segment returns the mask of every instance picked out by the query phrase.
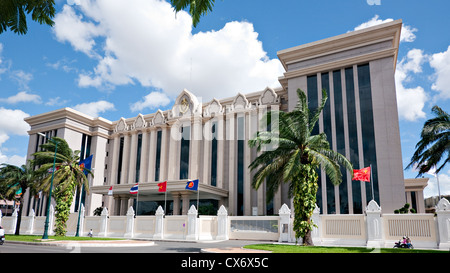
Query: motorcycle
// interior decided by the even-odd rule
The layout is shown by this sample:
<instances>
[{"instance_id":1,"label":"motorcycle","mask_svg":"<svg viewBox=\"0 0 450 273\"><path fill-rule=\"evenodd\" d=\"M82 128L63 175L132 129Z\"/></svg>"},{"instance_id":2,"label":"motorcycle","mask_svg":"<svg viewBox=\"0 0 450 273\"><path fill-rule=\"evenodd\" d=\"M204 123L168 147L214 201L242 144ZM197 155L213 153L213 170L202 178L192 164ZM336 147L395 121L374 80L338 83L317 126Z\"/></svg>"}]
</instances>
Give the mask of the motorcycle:
<instances>
[{"instance_id":1,"label":"motorcycle","mask_svg":"<svg viewBox=\"0 0 450 273\"><path fill-rule=\"evenodd\" d=\"M0 245L4 245L3 244L5 241L5 236L4 235L0 237Z\"/></svg>"},{"instance_id":2,"label":"motorcycle","mask_svg":"<svg viewBox=\"0 0 450 273\"><path fill-rule=\"evenodd\" d=\"M397 241L399 242L395 242L395 244L393 248L403 248L414 249L413 245L410 243L409 245L401 242L402 241Z\"/></svg>"}]
</instances>

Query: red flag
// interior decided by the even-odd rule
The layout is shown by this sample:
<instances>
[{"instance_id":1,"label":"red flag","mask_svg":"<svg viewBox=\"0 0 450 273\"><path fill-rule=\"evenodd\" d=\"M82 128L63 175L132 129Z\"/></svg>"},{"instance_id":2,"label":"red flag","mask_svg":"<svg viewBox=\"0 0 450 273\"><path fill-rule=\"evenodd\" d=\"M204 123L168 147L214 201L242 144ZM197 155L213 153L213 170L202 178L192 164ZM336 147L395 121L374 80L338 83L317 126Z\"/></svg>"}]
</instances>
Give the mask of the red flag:
<instances>
[{"instance_id":1,"label":"red flag","mask_svg":"<svg viewBox=\"0 0 450 273\"><path fill-rule=\"evenodd\" d=\"M351 180L356 180L370 182L370 171L371 173L370 167L368 167L358 170L353 170L353 179Z\"/></svg>"},{"instance_id":2,"label":"red flag","mask_svg":"<svg viewBox=\"0 0 450 273\"><path fill-rule=\"evenodd\" d=\"M164 182L156 184L158 185L158 192L166 192L167 182L167 181Z\"/></svg>"}]
</instances>

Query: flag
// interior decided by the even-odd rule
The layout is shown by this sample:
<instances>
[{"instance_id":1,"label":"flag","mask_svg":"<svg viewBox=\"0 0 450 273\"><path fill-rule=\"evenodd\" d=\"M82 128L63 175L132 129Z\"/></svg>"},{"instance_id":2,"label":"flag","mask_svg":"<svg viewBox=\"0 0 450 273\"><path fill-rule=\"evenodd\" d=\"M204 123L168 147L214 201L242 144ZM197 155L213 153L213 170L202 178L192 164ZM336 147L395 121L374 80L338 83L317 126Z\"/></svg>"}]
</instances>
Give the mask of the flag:
<instances>
[{"instance_id":1,"label":"flag","mask_svg":"<svg viewBox=\"0 0 450 273\"><path fill-rule=\"evenodd\" d=\"M113 187L112 185L109 189L108 194L109 196L113 195Z\"/></svg>"},{"instance_id":2,"label":"flag","mask_svg":"<svg viewBox=\"0 0 450 273\"><path fill-rule=\"evenodd\" d=\"M353 179L351 180L356 180L370 182L370 171L371 173L370 167L368 167L358 170L353 170Z\"/></svg>"},{"instance_id":3,"label":"flag","mask_svg":"<svg viewBox=\"0 0 450 273\"><path fill-rule=\"evenodd\" d=\"M158 185L158 192L166 192L167 182L167 181L164 182L156 184Z\"/></svg>"},{"instance_id":4,"label":"flag","mask_svg":"<svg viewBox=\"0 0 450 273\"><path fill-rule=\"evenodd\" d=\"M198 189L199 180L197 179L198 180L188 181L185 188L185 189L190 190L192 190L197 191Z\"/></svg>"},{"instance_id":5,"label":"flag","mask_svg":"<svg viewBox=\"0 0 450 273\"><path fill-rule=\"evenodd\" d=\"M93 155L90 155L89 157L79 162L80 167L83 171L86 176L88 175L88 172L83 169L91 170L91 166Z\"/></svg>"},{"instance_id":6,"label":"flag","mask_svg":"<svg viewBox=\"0 0 450 273\"><path fill-rule=\"evenodd\" d=\"M138 192L138 183L136 183L130 190L130 194L137 194Z\"/></svg>"}]
</instances>

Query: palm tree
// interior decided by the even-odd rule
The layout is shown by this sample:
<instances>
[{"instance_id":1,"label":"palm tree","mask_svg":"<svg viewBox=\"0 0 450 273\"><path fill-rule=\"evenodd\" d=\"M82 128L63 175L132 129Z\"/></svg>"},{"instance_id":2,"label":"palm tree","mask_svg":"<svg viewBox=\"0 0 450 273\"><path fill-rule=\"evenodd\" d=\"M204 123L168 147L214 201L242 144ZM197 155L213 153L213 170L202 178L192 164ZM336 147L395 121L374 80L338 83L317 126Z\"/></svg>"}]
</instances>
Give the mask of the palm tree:
<instances>
[{"instance_id":1,"label":"palm tree","mask_svg":"<svg viewBox=\"0 0 450 273\"><path fill-rule=\"evenodd\" d=\"M265 144L276 143L278 148L262 152L249 166L251 170L257 170L253 178L252 185L257 190L266 180L267 196L270 201L281 183L289 183L289 196L293 199L295 216L294 221L294 228L296 239L302 237L304 245L313 245L311 231L314 225L312 222L311 217L316 205L316 195L318 187L318 171L321 166L333 184L337 185L342 181L341 166L350 171L353 170L351 163L341 154L331 150L325 134L311 135L312 131L327 100L326 90L322 90L322 99L320 107L312 114L308 108L306 94L298 88L297 92L299 100L293 112L277 112L279 119L279 132L259 132L255 138L249 141L250 147L257 147L259 152ZM273 114L269 112L266 118L271 119Z\"/></svg>"},{"instance_id":2,"label":"palm tree","mask_svg":"<svg viewBox=\"0 0 450 273\"><path fill-rule=\"evenodd\" d=\"M435 173L439 173L450 160L450 115L436 105L431 109L435 116L435 117L426 121L422 129L420 141L416 145L416 150L411 159L411 161L406 168L414 167L419 170L418 176L428 172L431 168L436 168ZM444 161L438 168L438 166L442 159Z\"/></svg>"},{"instance_id":3,"label":"palm tree","mask_svg":"<svg viewBox=\"0 0 450 273\"><path fill-rule=\"evenodd\" d=\"M189 12L192 18L193 26L196 27L199 22L202 15L206 15L207 13L212 11L214 4L215 0L204 0L200 1L192 0L170 0L170 2L176 12L183 10L189 6Z\"/></svg>"},{"instance_id":4,"label":"palm tree","mask_svg":"<svg viewBox=\"0 0 450 273\"><path fill-rule=\"evenodd\" d=\"M54 0L0 0L0 34L10 28L15 33L22 34L26 34L28 29L27 26L27 14L31 14L32 21L36 21L42 24L46 24L50 26L55 25L51 18L53 18L55 14Z\"/></svg>"},{"instance_id":5,"label":"palm tree","mask_svg":"<svg viewBox=\"0 0 450 273\"><path fill-rule=\"evenodd\" d=\"M65 140L54 136L52 140L56 142L58 147L56 155L55 171L53 180L54 190L54 195L56 203L56 227L55 231L57 235L65 236L66 230L66 226L74 193L76 188L81 188L82 184L88 193L89 189L88 180L84 172L92 174L90 170L84 169L79 165L79 150L74 151L70 148ZM34 154L35 158L35 164L40 166L36 173L42 177L37 186L38 189L48 192L51 184L51 175L49 172L53 167L53 161L55 154L55 142L49 142L41 145L41 151Z\"/></svg>"},{"instance_id":6,"label":"palm tree","mask_svg":"<svg viewBox=\"0 0 450 273\"><path fill-rule=\"evenodd\" d=\"M14 165L6 164L5 163L1 165L2 167L0 170L0 180L1 188L4 189L3 195L5 199L19 202L19 211L15 234L16 235L20 235L20 229L23 207L23 198L28 188L33 189L33 186L36 180L36 178L31 162L27 165L23 165L20 167Z\"/></svg>"}]
</instances>

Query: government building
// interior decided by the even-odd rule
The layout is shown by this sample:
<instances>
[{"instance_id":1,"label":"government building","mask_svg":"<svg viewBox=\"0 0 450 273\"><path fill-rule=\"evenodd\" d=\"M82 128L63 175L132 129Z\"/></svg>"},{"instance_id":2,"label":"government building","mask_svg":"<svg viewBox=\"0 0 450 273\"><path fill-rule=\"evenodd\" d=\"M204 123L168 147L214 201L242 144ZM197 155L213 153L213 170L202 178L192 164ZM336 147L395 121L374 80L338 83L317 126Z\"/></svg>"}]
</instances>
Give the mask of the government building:
<instances>
[{"instance_id":1,"label":"government building","mask_svg":"<svg viewBox=\"0 0 450 273\"><path fill-rule=\"evenodd\" d=\"M200 103L193 90L181 90L171 109L110 121L100 117L94 118L69 108L65 108L29 117L24 120L31 126L29 133L28 160L46 139L37 133L43 133L49 138L56 136L64 138L72 149L81 151L81 160L93 154L92 169L94 176L90 178L90 191L88 195L78 193L71 211L77 211L79 202L84 202L88 216L98 207L107 207L111 215L125 215L129 206L134 206L138 215L153 215L159 205L166 208L166 214L178 215L186 214L190 205L199 203L199 214L216 214L219 206L224 205L230 215L276 215L284 202L292 207L288 194L288 183L281 185L272 201L267 201L265 185L256 190L251 187L252 173L248 167L257 155L256 149L248 147L248 141L259 131L275 129L276 124L264 124L262 117L269 110L292 111L296 104L298 87L306 92L310 109L317 108L324 88L329 98L313 134L325 132L332 149L346 156L356 169L372 166L372 183L353 181L350 173L343 173L343 181L338 187L330 183L323 171L319 174L317 204L323 214L362 214L373 196L384 212L391 213L412 199L418 207L423 206L423 188L427 182L410 187L404 179L394 76L402 22L399 20L279 51L278 56L286 72L279 76L280 88L269 88L246 94L236 93L234 97L220 98ZM26 203L24 207L26 213L33 209L37 215L44 215L47 198L29 195L25 197ZM186 190L186 182L199 179L198 191ZM167 192L158 192L158 184L167 180ZM138 182L138 194L130 194L130 188Z\"/></svg>"}]
</instances>

